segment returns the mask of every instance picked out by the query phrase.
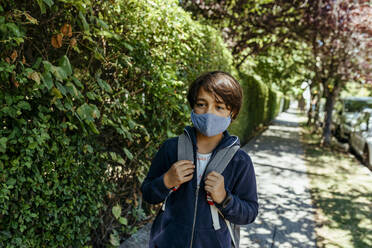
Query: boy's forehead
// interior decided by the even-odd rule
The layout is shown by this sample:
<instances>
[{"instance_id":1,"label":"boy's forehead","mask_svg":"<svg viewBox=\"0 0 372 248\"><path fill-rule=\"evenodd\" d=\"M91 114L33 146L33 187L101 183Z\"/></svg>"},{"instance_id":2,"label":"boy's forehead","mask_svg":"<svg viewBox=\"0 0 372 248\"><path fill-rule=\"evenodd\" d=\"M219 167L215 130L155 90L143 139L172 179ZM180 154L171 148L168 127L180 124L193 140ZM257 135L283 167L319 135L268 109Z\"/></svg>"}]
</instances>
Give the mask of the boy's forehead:
<instances>
[{"instance_id":1,"label":"boy's forehead","mask_svg":"<svg viewBox=\"0 0 372 248\"><path fill-rule=\"evenodd\" d=\"M196 99L199 100L213 100L218 103L224 103L222 97L213 92L210 92L206 90L202 87L200 87L198 91L198 93Z\"/></svg>"}]
</instances>

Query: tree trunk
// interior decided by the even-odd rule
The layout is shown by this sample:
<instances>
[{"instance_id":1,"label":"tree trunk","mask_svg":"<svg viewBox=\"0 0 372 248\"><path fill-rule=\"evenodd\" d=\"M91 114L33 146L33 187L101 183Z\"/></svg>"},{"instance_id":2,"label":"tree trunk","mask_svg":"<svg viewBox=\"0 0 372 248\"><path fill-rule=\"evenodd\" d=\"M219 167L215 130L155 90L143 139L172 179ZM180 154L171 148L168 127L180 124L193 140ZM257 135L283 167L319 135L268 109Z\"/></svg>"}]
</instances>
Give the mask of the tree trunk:
<instances>
[{"instance_id":1,"label":"tree trunk","mask_svg":"<svg viewBox=\"0 0 372 248\"><path fill-rule=\"evenodd\" d=\"M325 123L323 131L323 145L325 146L329 146L331 143L331 132L332 114L336 96L336 95L332 93L327 96L325 108L325 118L324 123Z\"/></svg>"},{"instance_id":2,"label":"tree trunk","mask_svg":"<svg viewBox=\"0 0 372 248\"><path fill-rule=\"evenodd\" d=\"M323 142L322 142L324 146L329 146L331 143L331 134L332 114L333 110L336 99L337 98L342 86L340 81L336 81L332 90L330 90L325 87L326 103L325 109L326 113L325 114L325 118L324 122L325 124L323 128Z\"/></svg>"},{"instance_id":3,"label":"tree trunk","mask_svg":"<svg viewBox=\"0 0 372 248\"><path fill-rule=\"evenodd\" d=\"M311 126L313 122L312 123L313 110L313 106L316 94L311 93L314 91L312 89L314 84L313 81L310 85L310 106L307 116L308 116L307 125L307 126Z\"/></svg>"}]
</instances>

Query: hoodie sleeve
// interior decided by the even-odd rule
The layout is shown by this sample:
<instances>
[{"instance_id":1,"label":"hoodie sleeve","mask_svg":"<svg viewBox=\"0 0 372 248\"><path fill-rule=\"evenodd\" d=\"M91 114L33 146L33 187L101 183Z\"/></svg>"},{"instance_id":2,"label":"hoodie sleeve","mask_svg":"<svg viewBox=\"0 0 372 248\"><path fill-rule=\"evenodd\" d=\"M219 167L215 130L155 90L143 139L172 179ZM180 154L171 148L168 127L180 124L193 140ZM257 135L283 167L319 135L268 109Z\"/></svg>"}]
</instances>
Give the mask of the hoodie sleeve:
<instances>
[{"instance_id":1,"label":"hoodie sleeve","mask_svg":"<svg viewBox=\"0 0 372 248\"><path fill-rule=\"evenodd\" d=\"M221 204L216 204L217 207L221 212L226 219L233 223L241 225L252 223L255 219L258 213L258 201L257 194L256 179L252 161L248 154L241 150L240 149L233 159L234 167L239 169L234 170L237 180L233 187L231 191L226 187L227 197L231 196L231 200L224 206Z\"/></svg>"},{"instance_id":2,"label":"hoodie sleeve","mask_svg":"<svg viewBox=\"0 0 372 248\"><path fill-rule=\"evenodd\" d=\"M167 149L169 149L169 140L167 140L162 145L152 161L149 171L146 177L141 186L141 190L143 198L147 203L156 204L164 201L166 197L170 191L165 185L163 179L164 174L167 172L171 165L167 153Z\"/></svg>"}]
</instances>

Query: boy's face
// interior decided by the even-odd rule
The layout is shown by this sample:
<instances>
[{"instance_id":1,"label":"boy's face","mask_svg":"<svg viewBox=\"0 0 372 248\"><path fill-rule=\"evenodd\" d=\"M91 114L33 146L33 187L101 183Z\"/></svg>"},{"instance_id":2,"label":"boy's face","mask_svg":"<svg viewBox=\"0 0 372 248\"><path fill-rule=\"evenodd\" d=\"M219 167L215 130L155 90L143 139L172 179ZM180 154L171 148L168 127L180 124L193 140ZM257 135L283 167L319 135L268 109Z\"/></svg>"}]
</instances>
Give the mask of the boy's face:
<instances>
[{"instance_id":1,"label":"boy's face","mask_svg":"<svg viewBox=\"0 0 372 248\"><path fill-rule=\"evenodd\" d=\"M214 114L218 116L224 117L228 117L231 113L230 109L226 106L222 99L216 99L213 94L206 91L205 91L203 87L200 87L196 100L194 107L194 112L197 114L202 114L209 113Z\"/></svg>"}]
</instances>

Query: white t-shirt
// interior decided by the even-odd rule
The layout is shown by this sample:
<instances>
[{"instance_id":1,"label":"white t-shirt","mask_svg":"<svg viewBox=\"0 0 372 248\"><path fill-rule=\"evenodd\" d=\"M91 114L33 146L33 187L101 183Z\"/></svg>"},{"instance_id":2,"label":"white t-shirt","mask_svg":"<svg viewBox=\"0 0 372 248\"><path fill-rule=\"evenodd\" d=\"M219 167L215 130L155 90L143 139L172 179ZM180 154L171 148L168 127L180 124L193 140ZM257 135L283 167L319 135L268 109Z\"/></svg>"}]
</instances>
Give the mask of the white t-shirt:
<instances>
[{"instance_id":1,"label":"white t-shirt","mask_svg":"<svg viewBox=\"0 0 372 248\"><path fill-rule=\"evenodd\" d=\"M211 157L212 153L204 154L198 153L197 151L197 181L198 185L199 185L204 172L209 161Z\"/></svg>"}]
</instances>

